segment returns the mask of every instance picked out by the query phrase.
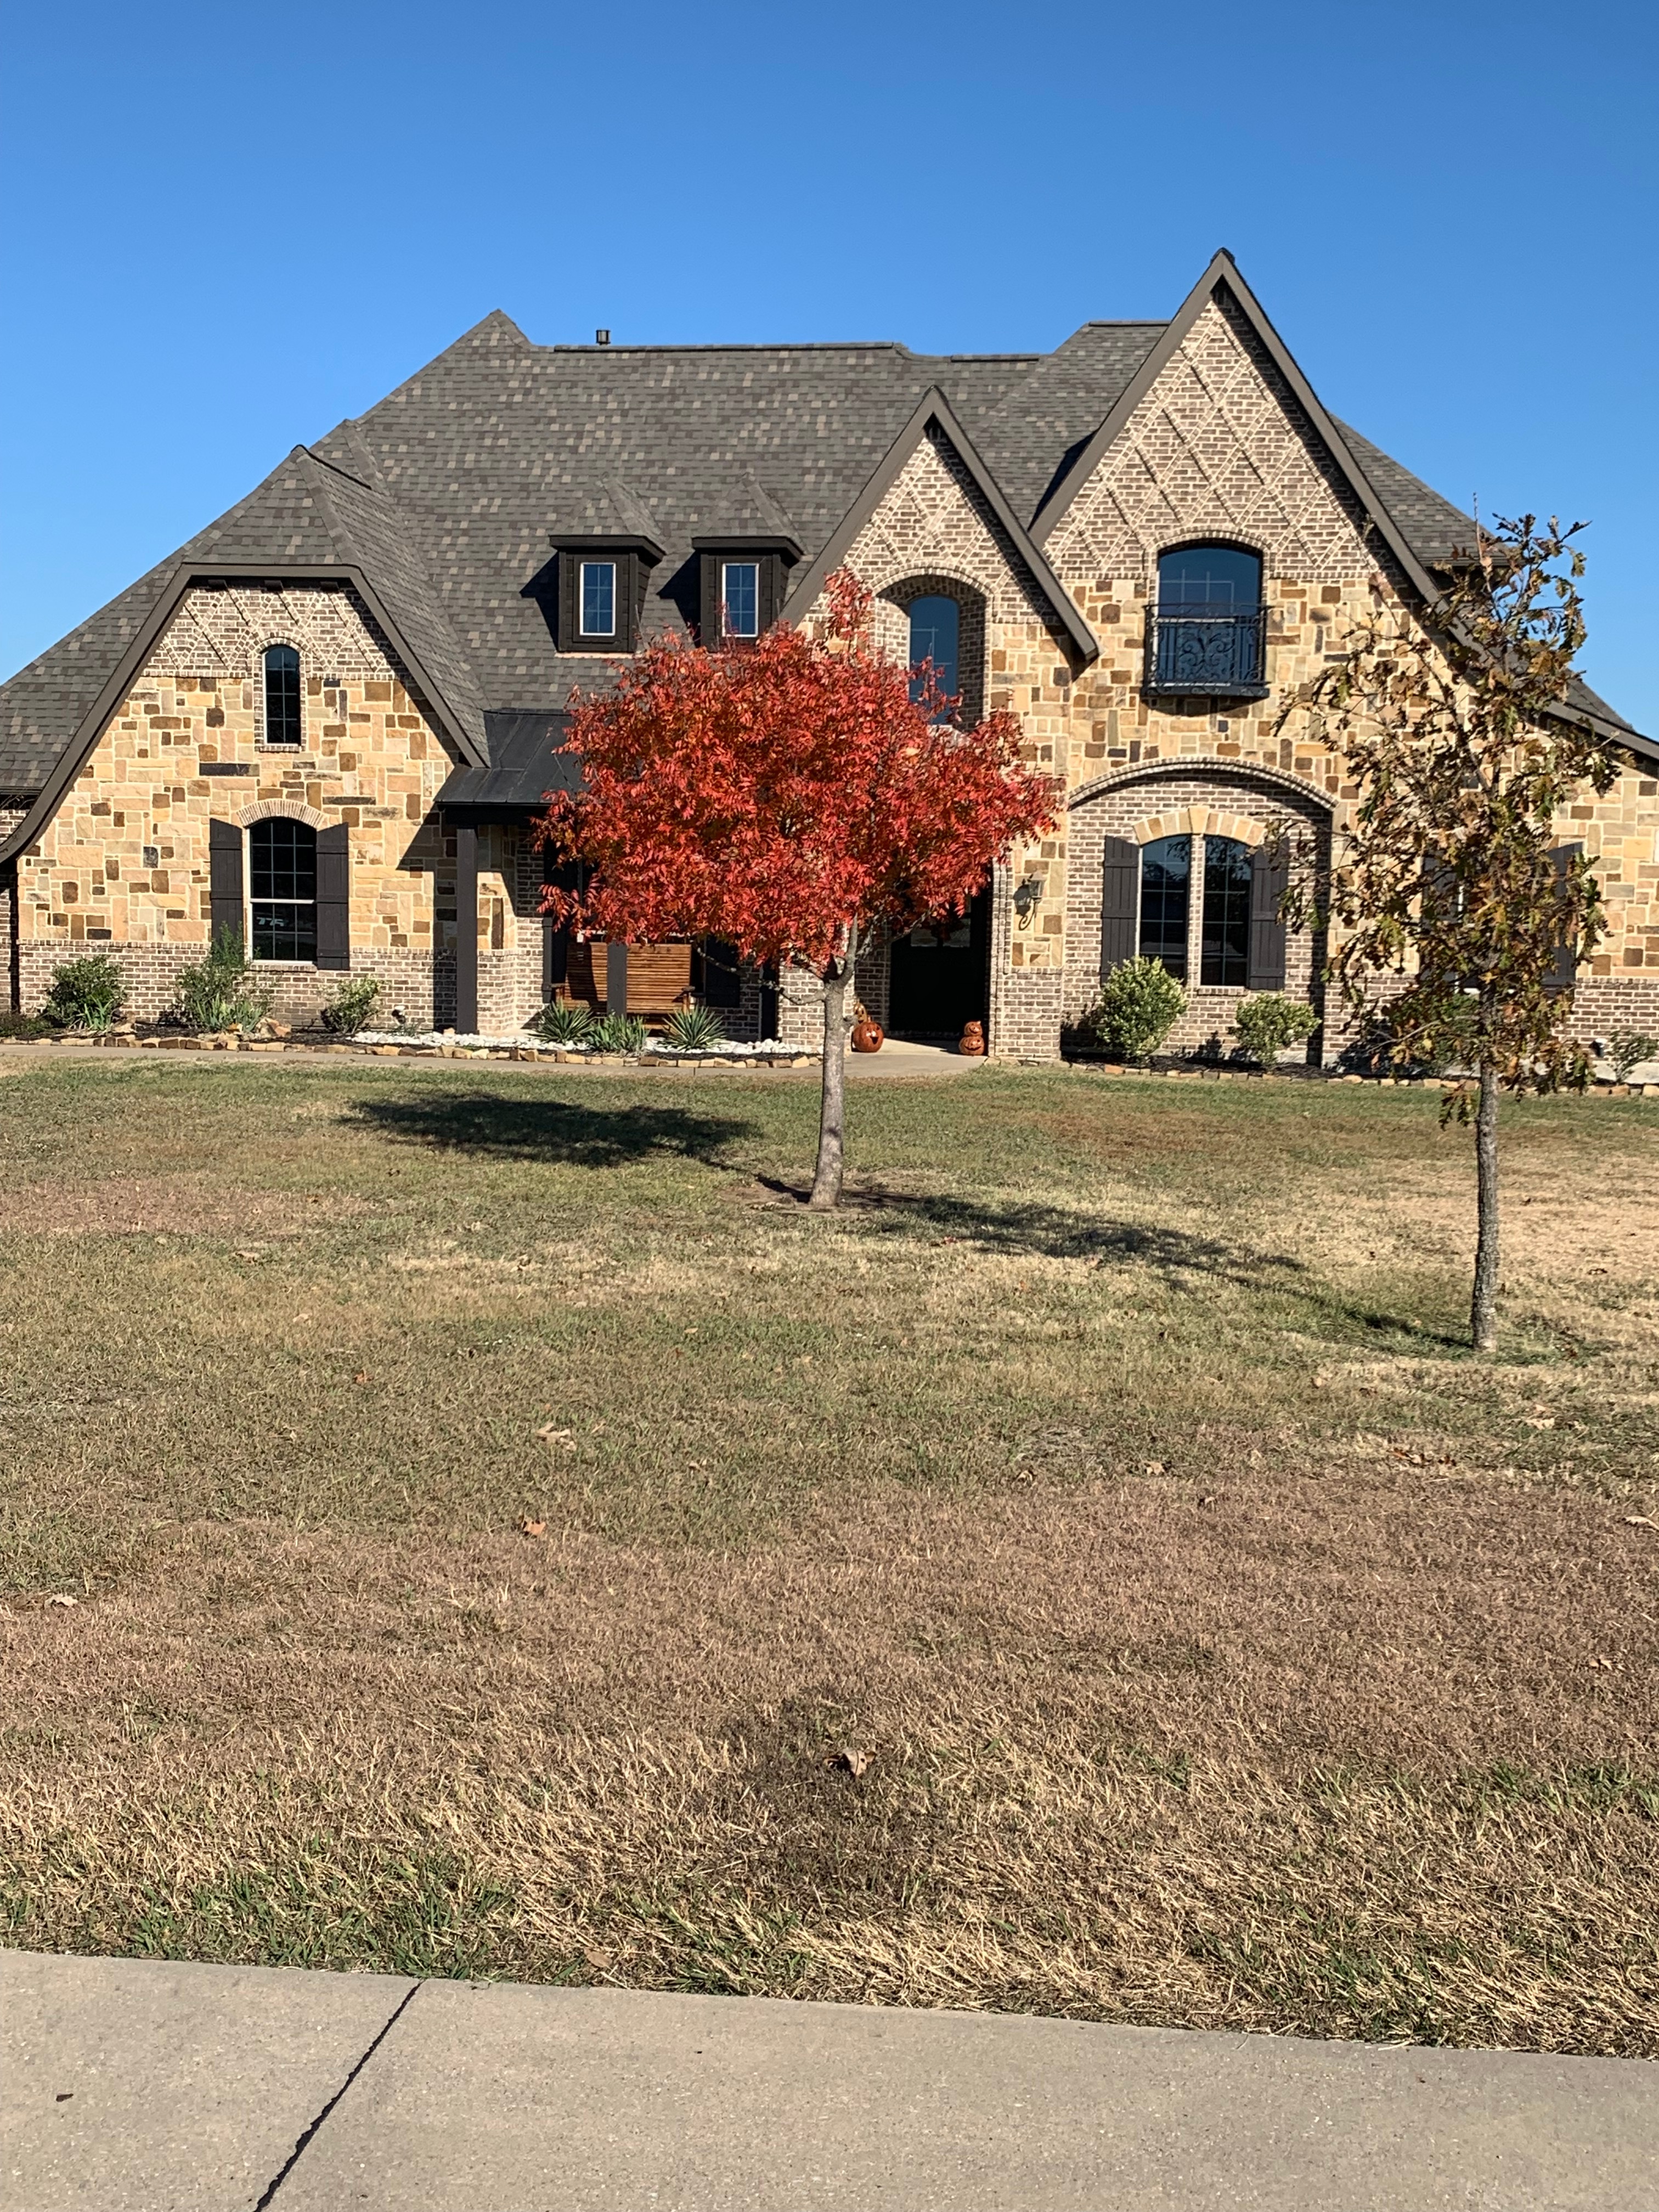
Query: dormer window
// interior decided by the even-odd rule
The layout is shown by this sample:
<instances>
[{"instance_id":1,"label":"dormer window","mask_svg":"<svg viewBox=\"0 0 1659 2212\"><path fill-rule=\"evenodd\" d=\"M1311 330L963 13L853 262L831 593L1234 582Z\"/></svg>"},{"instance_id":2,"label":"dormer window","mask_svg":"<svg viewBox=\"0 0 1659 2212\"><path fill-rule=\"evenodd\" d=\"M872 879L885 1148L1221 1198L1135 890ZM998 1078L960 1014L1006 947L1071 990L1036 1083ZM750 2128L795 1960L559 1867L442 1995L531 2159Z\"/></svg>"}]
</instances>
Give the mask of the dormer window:
<instances>
[{"instance_id":1,"label":"dormer window","mask_svg":"<svg viewBox=\"0 0 1659 2212\"><path fill-rule=\"evenodd\" d=\"M664 556L662 546L645 535L595 534L582 537L555 535L552 541L558 553L557 647L562 653L631 653L635 649L649 569Z\"/></svg>"},{"instance_id":2,"label":"dormer window","mask_svg":"<svg viewBox=\"0 0 1659 2212\"><path fill-rule=\"evenodd\" d=\"M704 646L758 640L777 620L782 610L788 568L801 558L801 549L791 538L737 535L694 538L693 546L701 561L699 635Z\"/></svg>"},{"instance_id":3,"label":"dormer window","mask_svg":"<svg viewBox=\"0 0 1659 2212\"><path fill-rule=\"evenodd\" d=\"M729 638L754 639L760 634L760 566L758 561L725 561L720 563L722 616L721 634Z\"/></svg>"},{"instance_id":4,"label":"dormer window","mask_svg":"<svg viewBox=\"0 0 1659 2212\"><path fill-rule=\"evenodd\" d=\"M617 576L617 564L613 561L589 560L580 562L580 629L582 639L613 644L616 637Z\"/></svg>"}]
</instances>

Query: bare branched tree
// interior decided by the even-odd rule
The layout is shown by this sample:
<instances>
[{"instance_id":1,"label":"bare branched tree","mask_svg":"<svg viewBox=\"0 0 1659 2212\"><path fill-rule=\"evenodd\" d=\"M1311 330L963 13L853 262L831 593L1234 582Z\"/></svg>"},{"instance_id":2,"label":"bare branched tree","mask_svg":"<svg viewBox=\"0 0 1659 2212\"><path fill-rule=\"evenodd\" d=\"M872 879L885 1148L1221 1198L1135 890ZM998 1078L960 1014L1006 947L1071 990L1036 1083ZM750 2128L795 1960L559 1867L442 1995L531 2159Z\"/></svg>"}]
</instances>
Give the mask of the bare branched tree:
<instances>
[{"instance_id":1,"label":"bare branched tree","mask_svg":"<svg viewBox=\"0 0 1659 2212\"><path fill-rule=\"evenodd\" d=\"M1474 1123L1479 1227L1470 1329L1478 1351L1494 1347L1499 1271L1498 1103L1502 1090L1583 1088L1589 1063L1569 1036L1572 974L1605 931L1596 884L1578 847L1563 843L1557 823L1573 799L1609 788L1617 772L1604 744L1571 702L1573 663L1584 641L1580 530L1528 516L1484 530L1439 602L1420 616L1385 600L1343 641L1346 659L1330 666L1298 706L1346 761L1358 792L1351 823L1335 847L1323 903L1332 937L1327 975L1360 1019L1383 1025L1394 1060L1441 1062L1471 1072L1449 1090L1444 1118ZM1305 881L1291 892L1286 915L1304 924L1315 919L1319 890Z\"/></svg>"}]
</instances>

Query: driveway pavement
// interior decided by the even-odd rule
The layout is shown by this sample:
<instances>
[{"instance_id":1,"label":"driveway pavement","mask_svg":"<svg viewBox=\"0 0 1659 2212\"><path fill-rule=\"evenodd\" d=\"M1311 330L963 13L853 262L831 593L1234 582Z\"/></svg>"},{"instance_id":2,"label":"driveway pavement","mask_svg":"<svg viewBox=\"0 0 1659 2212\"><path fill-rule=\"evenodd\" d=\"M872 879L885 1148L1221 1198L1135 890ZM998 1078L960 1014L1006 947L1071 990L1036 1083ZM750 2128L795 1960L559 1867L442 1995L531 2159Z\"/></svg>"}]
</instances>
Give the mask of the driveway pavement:
<instances>
[{"instance_id":1,"label":"driveway pavement","mask_svg":"<svg viewBox=\"0 0 1659 2212\"><path fill-rule=\"evenodd\" d=\"M534 1988L0 1953L0 2206L18 2212L553 2212L553 2208L1079 2208L1231 2212L1432 2212L1443 2207L1639 2212L1659 2204L1659 2070L1639 2063L1307 2042L1028 2019L583 1989Z\"/></svg>"}]
</instances>

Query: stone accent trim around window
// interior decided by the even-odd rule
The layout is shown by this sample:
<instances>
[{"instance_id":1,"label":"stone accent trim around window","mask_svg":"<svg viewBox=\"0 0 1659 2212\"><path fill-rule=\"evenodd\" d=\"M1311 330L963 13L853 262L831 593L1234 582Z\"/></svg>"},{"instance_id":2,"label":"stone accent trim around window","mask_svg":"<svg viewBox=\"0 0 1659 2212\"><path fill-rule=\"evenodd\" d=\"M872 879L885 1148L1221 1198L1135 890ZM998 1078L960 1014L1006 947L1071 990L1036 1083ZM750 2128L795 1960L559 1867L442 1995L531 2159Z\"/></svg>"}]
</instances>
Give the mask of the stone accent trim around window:
<instances>
[{"instance_id":1,"label":"stone accent trim around window","mask_svg":"<svg viewBox=\"0 0 1659 2212\"><path fill-rule=\"evenodd\" d=\"M258 801L229 817L238 826L246 830L264 819L287 818L299 821L319 830L333 826L331 817L302 802L283 799Z\"/></svg>"},{"instance_id":2,"label":"stone accent trim around window","mask_svg":"<svg viewBox=\"0 0 1659 2212\"><path fill-rule=\"evenodd\" d=\"M1165 836L1184 835L1230 839L1255 848L1267 842L1268 832L1262 823L1251 817L1210 807L1190 805L1146 817L1129 832L1135 842L1143 846Z\"/></svg>"}]
</instances>

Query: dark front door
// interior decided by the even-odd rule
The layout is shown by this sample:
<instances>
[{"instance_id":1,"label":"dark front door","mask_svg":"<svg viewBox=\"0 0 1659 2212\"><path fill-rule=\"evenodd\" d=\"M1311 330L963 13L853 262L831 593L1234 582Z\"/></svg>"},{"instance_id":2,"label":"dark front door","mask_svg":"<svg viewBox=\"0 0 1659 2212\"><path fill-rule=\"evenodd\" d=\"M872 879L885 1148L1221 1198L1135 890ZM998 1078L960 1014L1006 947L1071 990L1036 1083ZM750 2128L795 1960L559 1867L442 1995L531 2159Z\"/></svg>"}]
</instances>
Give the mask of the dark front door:
<instances>
[{"instance_id":1,"label":"dark front door","mask_svg":"<svg viewBox=\"0 0 1659 2212\"><path fill-rule=\"evenodd\" d=\"M957 1038L969 1020L986 1020L988 1010L990 893L988 888L975 896L966 915L921 925L893 943L890 955L890 1028L896 1035Z\"/></svg>"}]
</instances>

